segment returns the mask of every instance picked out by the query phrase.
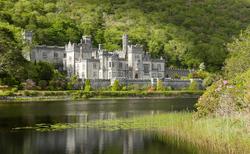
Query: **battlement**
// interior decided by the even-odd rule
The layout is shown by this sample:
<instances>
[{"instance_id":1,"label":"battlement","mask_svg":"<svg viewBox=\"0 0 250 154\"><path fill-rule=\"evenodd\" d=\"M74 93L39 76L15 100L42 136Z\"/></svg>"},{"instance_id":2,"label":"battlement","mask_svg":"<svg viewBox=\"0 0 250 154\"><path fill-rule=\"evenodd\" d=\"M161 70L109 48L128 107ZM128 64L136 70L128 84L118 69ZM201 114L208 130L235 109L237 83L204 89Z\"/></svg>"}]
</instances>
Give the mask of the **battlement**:
<instances>
[{"instance_id":1,"label":"battlement","mask_svg":"<svg viewBox=\"0 0 250 154\"><path fill-rule=\"evenodd\" d=\"M35 48L44 49L59 49L63 50L66 48L62 46L52 46L42 45L38 45L36 46L35 47Z\"/></svg>"}]
</instances>

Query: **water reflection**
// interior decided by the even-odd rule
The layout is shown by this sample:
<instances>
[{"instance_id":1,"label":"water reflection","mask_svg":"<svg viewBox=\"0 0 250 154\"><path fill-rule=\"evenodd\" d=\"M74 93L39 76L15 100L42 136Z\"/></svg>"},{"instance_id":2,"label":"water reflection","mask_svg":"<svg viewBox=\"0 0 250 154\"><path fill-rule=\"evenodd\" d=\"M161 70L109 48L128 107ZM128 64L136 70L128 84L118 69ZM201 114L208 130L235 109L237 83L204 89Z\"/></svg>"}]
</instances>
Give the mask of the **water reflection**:
<instances>
[{"instance_id":1,"label":"water reflection","mask_svg":"<svg viewBox=\"0 0 250 154\"><path fill-rule=\"evenodd\" d=\"M16 104L0 104L0 147L1 153L20 154L20 153L27 154L48 154L53 153L64 154L62 153L71 154L79 153L88 154L126 154L175 153L188 153L187 149L179 147L175 145L163 143L150 132L132 130L124 131L120 130L111 132L98 129L89 128L73 129L67 129L62 131L48 132L24 131L14 131L10 129L16 127L33 125L37 123L49 123L66 122L70 123L85 122L96 120L123 118L148 114L158 114L164 112L185 110L187 109L192 110L196 99L174 99L172 100L121 100L80 102L36 103Z\"/></svg>"}]
</instances>

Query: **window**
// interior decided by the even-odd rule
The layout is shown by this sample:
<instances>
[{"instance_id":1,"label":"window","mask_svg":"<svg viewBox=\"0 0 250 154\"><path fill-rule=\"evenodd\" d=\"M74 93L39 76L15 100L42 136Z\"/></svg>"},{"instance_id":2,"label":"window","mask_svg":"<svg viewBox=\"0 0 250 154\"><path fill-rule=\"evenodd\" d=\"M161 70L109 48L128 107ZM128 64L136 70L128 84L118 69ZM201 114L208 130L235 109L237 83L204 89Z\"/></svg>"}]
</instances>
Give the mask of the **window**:
<instances>
[{"instance_id":1,"label":"window","mask_svg":"<svg viewBox=\"0 0 250 154\"><path fill-rule=\"evenodd\" d=\"M157 68L156 69L156 64L154 62L152 65L152 70L156 70Z\"/></svg>"},{"instance_id":2,"label":"window","mask_svg":"<svg viewBox=\"0 0 250 154\"><path fill-rule=\"evenodd\" d=\"M96 78L97 77L97 73L95 72L93 72L93 77Z\"/></svg>"},{"instance_id":3,"label":"window","mask_svg":"<svg viewBox=\"0 0 250 154\"><path fill-rule=\"evenodd\" d=\"M97 67L96 63L93 63L93 68L96 69L97 69Z\"/></svg>"},{"instance_id":4,"label":"window","mask_svg":"<svg viewBox=\"0 0 250 154\"><path fill-rule=\"evenodd\" d=\"M143 65L144 67L144 72L145 74L149 74L149 64L145 64Z\"/></svg>"},{"instance_id":5,"label":"window","mask_svg":"<svg viewBox=\"0 0 250 154\"><path fill-rule=\"evenodd\" d=\"M58 58L58 53L56 52L54 52L54 58Z\"/></svg>"},{"instance_id":6,"label":"window","mask_svg":"<svg viewBox=\"0 0 250 154\"><path fill-rule=\"evenodd\" d=\"M112 67L112 63L110 61L109 63L109 67Z\"/></svg>"},{"instance_id":7,"label":"window","mask_svg":"<svg viewBox=\"0 0 250 154\"><path fill-rule=\"evenodd\" d=\"M47 54L48 53L44 52L43 51L42 56L44 59L47 59Z\"/></svg>"},{"instance_id":8,"label":"window","mask_svg":"<svg viewBox=\"0 0 250 154\"><path fill-rule=\"evenodd\" d=\"M119 67L121 70L123 66L122 62L119 62Z\"/></svg>"},{"instance_id":9,"label":"window","mask_svg":"<svg viewBox=\"0 0 250 154\"><path fill-rule=\"evenodd\" d=\"M157 64L157 67L158 71L161 71L161 64Z\"/></svg>"}]
</instances>

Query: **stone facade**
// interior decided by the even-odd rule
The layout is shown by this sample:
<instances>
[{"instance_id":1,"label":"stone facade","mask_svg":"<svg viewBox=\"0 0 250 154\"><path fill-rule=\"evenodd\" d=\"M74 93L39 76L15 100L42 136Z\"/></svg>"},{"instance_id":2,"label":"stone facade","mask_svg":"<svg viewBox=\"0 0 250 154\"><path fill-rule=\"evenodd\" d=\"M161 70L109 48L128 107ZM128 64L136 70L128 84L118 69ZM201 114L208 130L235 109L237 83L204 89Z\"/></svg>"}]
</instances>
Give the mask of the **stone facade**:
<instances>
[{"instance_id":1,"label":"stone facade","mask_svg":"<svg viewBox=\"0 0 250 154\"><path fill-rule=\"evenodd\" d=\"M161 58L162 59L152 59L149 54L144 51L142 45L129 45L127 35L123 35L123 44L122 51L109 52L104 49L102 49L100 44L98 49L92 47L92 42L90 37L83 36L79 44L69 42L65 47L66 56L63 60L64 68L67 72L68 76L77 75L81 79L117 79L121 78L132 79L143 79L160 78L164 78L165 74L165 60Z\"/></svg>"},{"instance_id":2,"label":"stone facade","mask_svg":"<svg viewBox=\"0 0 250 154\"><path fill-rule=\"evenodd\" d=\"M41 61L46 62L52 63L56 65L58 69L63 70L63 60L66 55L65 54L65 49L64 47L54 46L50 46L40 45L33 48L30 54L30 60L34 62L34 61L39 62Z\"/></svg>"},{"instance_id":3,"label":"stone facade","mask_svg":"<svg viewBox=\"0 0 250 154\"><path fill-rule=\"evenodd\" d=\"M180 76L186 76L194 71L192 70L165 68L165 60L161 58L159 59L153 59L148 53L144 51L142 45L132 45L128 43L128 35L123 35L122 40L122 50L111 52L104 50L100 44L98 48L93 48L91 37L85 36L81 37L80 43L72 43L70 42L63 47L59 46L51 46L41 45L35 46L32 50L30 54L30 60L38 62L43 61L56 64L60 70L66 71L69 78L70 76L77 75L81 79L105 79L103 80L112 79L110 80L117 79L140 80L151 80L151 78L157 78L161 79L166 78L174 78L177 74ZM26 39L31 40L32 34L27 33Z\"/></svg>"}]
</instances>

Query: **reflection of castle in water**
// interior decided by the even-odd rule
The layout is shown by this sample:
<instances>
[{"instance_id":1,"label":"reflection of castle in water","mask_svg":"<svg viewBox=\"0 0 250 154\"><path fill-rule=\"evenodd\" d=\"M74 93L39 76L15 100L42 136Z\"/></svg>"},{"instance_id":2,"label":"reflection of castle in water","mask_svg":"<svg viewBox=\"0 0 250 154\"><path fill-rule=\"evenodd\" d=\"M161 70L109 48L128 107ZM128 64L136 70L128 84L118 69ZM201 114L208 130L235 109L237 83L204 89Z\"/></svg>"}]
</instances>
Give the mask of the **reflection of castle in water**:
<instances>
[{"instance_id":1,"label":"reflection of castle in water","mask_svg":"<svg viewBox=\"0 0 250 154\"><path fill-rule=\"evenodd\" d=\"M96 153L102 154L103 153L110 153L107 151L112 151L114 150L120 153L127 154L132 154L135 148L136 149L142 149L144 146L143 142L144 140L144 135L142 132L126 131L117 131L113 132L101 130L94 129L90 129L86 128L87 129L72 129L66 130L66 137L65 142L66 146L66 150L68 154L79 153L89 154Z\"/></svg>"},{"instance_id":2,"label":"reflection of castle in water","mask_svg":"<svg viewBox=\"0 0 250 154\"><path fill-rule=\"evenodd\" d=\"M116 153L131 154L136 150L145 148L144 142L147 137L144 132L131 130L123 131L124 130L111 131L107 131L98 129L88 128L80 128L78 129L67 129L64 131L54 132L40 133L38 132L32 135L31 137L27 138L26 143L29 142L27 145L35 147L34 149L38 150L39 152L46 153L59 153L76 154L74 153L83 154L90 154L95 153L99 154L108 153L108 154L112 151ZM114 119L118 117L117 113L113 112L104 112L92 114L86 113L82 113L78 114L77 119L71 118L67 119L69 123L77 121L86 122L94 120ZM30 152L24 150L27 154L31 153L35 153L37 151L28 151ZM30 143L35 140L40 142L38 143ZM157 114L157 112L152 112L149 114Z\"/></svg>"},{"instance_id":3,"label":"reflection of castle in water","mask_svg":"<svg viewBox=\"0 0 250 154\"><path fill-rule=\"evenodd\" d=\"M133 131L117 131L113 132L96 129L91 129L86 128L84 129L70 129L66 130L66 145L67 149L66 150L68 154L79 153L89 154L94 153L98 153L100 154L113 149L115 147L111 147L112 144L112 146L116 145L117 150L118 150L124 154L132 154L134 148L138 148L143 147L143 133L136 133ZM94 119L96 120L115 119L117 118L117 114L113 112L103 112L93 115L87 113L83 113L79 114L79 118L78 120L82 122L86 122L90 121Z\"/></svg>"}]
</instances>

